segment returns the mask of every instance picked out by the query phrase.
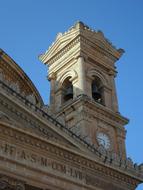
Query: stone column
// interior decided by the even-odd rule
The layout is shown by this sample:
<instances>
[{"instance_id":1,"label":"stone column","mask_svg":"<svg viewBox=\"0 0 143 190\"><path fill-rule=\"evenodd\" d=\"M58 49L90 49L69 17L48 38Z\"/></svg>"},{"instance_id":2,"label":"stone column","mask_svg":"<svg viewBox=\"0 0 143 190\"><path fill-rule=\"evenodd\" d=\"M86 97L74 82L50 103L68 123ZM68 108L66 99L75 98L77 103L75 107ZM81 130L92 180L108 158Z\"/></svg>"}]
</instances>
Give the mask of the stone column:
<instances>
[{"instance_id":1,"label":"stone column","mask_svg":"<svg viewBox=\"0 0 143 190\"><path fill-rule=\"evenodd\" d=\"M54 111L55 109L55 105L54 107L55 103L55 81L56 77L54 73L50 76L49 76L48 80L50 81L50 105L51 111Z\"/></svg>"},{"instance_id":2,"label":"stone column","mask_svg":"<svg viewBox=\"0 0 143 190\"><path fill-rule=\"evenodd\" d=\"M119 111L118 104L117 95L116 90L115 79L116 75L115 72L111 71L110 70L110 74L109 72L111 78L112 90L112 107L113 111L118 112Z\"/></svg>"},{"instance_id":3,"label":"stone column","mask_svg":"<svg viewBox=\"0 0 143 190\"><path fill-rule=\"evenodd\" d=\"M77 60L78 70L78 89L79 87L78 94L76 95L85 94L86 94L86 88L85 83L86 85L85 70L85 62L83 57L81 56L79 56Z\"/></svg>"}]
</instances>

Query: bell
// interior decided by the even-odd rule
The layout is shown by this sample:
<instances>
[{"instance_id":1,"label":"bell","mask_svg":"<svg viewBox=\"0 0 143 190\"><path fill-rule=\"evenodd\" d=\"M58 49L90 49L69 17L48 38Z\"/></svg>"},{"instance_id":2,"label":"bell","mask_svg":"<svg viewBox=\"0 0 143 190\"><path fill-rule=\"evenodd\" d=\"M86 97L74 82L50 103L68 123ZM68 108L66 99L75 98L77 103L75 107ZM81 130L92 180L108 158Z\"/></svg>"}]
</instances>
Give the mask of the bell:
<instances>
[{"instance_id":1,"label":"bell","mask_svg":"<svg viewBox=\"0 0 143 190\"><path fill-rule=\"evenodd\" d=\"M68 87L65 91L64 99L67 101L68 100L73 98L73 89L71 85L70 87Z\"/></svg>"},{"instance_id":2,"label":"bell","mask_svg":"<svg viewBox=\"0 0 143 190\"><path fill-rule=\"evenodd\" d=\"M100 102L101 102L101 96L100 92L97 91L97 92L92 93L92 96L95 101Z\"/></svg>"},{"instance_id":3,"label":"bell","mask_svg":"<svg viewBox=\"0 0 143 190\"><path fill-rule=\"evenodd\" d=\"M92 85L92 96L95 101L100 102L101 102L101 98L102 98L101 94L96 86L97 85Z\"/></svg>"}]
</instances>

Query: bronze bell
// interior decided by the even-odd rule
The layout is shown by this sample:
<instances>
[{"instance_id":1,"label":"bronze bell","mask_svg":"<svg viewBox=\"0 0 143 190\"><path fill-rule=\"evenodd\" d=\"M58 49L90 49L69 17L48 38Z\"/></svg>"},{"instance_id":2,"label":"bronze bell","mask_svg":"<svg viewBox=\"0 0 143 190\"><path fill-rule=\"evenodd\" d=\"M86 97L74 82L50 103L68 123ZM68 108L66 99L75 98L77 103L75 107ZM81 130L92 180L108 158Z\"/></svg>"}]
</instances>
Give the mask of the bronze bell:
<instances>
[{"instance_id":1,"label":"bronze bell","mask_svg":"<svg viewBox=\"0 0 143 190\"><path fill-rule=\"evenodd\" d=\"M66 89L65 90L65 94L64 98L66 101L73 98L73 87L71 86Z\"/></svg>"},{"instance_id":2,"label":"bronze bell","mask_svg":"<svg viewBox=\"0 0 143 190\"><path fill-rule=\"evenodd\" d=\"M101 97L102 99L101 93L96 86L97 85L93 85L92 88L92 96L95 101L100 102L101 102Z\"/></svg>"}]
</instances>

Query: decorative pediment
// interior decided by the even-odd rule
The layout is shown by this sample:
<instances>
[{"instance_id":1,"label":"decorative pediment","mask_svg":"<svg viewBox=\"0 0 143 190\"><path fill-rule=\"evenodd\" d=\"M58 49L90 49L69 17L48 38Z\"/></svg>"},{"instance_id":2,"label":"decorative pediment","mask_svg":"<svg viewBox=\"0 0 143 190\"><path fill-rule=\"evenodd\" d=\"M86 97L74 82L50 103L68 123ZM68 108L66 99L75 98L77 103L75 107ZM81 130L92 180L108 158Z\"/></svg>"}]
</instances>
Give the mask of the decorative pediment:
<instances>
[{"instance_id":1,"label":"decorative pediment","mask_svg":"<svg viewBox=\"0 0 143 190\"><path fill-rule=\"evenodd\" d=\"M79 31L74 29L72 30L71 30L62 34L61 33L57 35L56 39L45 53L39 56L40 61L41 60L44 60L44 63L48 62L46 61L50 59L63 49L69 44L78 36L79 32Z\"/></svg>"},{"instance_id":2,"label":"decorative pediment","mask_svg":"<svg viewBox=\"0 0 143 190\"><path fill-rule=\"evenodd\" d=\"M108 53L113 54L111 55L117 59L121 58L120 57L124 52L124 50L122 49L116 49L116 47L112 45L112 44L109 40L105 38L104 34L100 31L95 31L91 29L83 23L82 22L78 22L66 32L62 34L63 33L59 33L56 38L56 39L45 53L39 56L39 59L45 64L49 64L49 61L57 56L58 58L64 55L64 53L68 51L78 43L79 43L80 48L79 49L80 54L83 51L82 46L83 43L86 47L88 43L89 44L96 49L97 48ZM91 39L92 36L92 41ZM72 46L71 44L72 42Z\"/></svg>"},{"instance_id":3,"label":"decorative pediment","mask_svg":"<svg viewBox=\"0 0 143 190\"><path fill-rule=\"evenodd\" d=\"M99 30L100 31L94 31L90 29L85 29L83 35L86 39L87 40L91 41L91 35L92 37L92 42L95 46L96 49L96 45L97 46L104 50L109 52L119 59L120 57L124 52L124 50L122 49L116 49L116 47L105 37L103 32Z\"/></svg>"}]
</instances>

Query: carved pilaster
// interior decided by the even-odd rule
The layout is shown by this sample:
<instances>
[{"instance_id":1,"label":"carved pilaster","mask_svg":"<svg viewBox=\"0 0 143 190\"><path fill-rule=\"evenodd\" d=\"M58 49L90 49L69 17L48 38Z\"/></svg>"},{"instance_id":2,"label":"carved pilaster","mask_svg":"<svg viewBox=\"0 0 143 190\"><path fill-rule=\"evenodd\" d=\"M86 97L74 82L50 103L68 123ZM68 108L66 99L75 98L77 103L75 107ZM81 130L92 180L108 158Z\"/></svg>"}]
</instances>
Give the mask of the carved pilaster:
<instances>
[{"instance_id":1,"label":"carved pilaster","mask_svg":"<svg viewBox=\"0 0 143 190\"><path fill-rule=\"evenodd\" d=\"M120 155L122 159L126 159L126 155L125 142L126 131L123 129L122 130L118 128L117 130L116 128L117 134L117 139L118 149L119 155Z\"/></svg>"},{"instance_id":2,"label":"carved pilaster","mask_svg":"<svg viewBox=\"0 0 143 190\"><path fill-rule=\"evenodd\" d=\"M55 86L56 74L54 73L52 73L51 77L50 75L48 79L50 82L50 86L51 84L50 89L50 101L51 111L55 112L53 111L55 111Z\"/></svg>"},{"instance_id":3,"label":"carved pilaster","mask_svg":"<svg viewBox=\"0 0 143 190\"><path fill-rule=\"evenodd\" d=\"M118 112L119 108L118 107L118 103L116 90L115 79L114 78L116 77L116 73L110 70L109 74L111 78L112 90L112 106L114 111L117 112Z\"/></svg>"}]
</instances>

